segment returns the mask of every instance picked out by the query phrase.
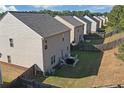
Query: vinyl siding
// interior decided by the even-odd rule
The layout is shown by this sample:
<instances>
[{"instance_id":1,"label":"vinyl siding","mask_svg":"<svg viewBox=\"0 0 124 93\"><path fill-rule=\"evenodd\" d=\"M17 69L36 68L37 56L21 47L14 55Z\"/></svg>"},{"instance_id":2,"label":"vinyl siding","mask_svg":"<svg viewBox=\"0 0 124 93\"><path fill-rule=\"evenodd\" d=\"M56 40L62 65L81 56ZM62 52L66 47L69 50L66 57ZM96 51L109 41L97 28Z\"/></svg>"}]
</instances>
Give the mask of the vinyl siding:
<instances>
[{"instance_id":1,"label":"vinyl siding","mask_svg":"<svg viewBox=\"0 0 124 93\"><path fill-rule=\"evenodd\" d=\"M63 55L65 58L65 55L70 55L70 31L66 31L66 32L52 36L44 39L43 42L43 48L44 62L44 70L47 71L48 71L57 64L58 64L60 58L62 58L61 52L63 49ZM55 59L56 57L56 62L55 63L51 65L51 58L54 54L56 56ZM47 45L47 49L45 49L45 45ZM47 40L47 43L45 43L45 40ZM61 39L64 38L64 41ZM68 46L68 51L67 49Z\"/></svg>"},{"instance_id":2,"label":"vinyl siding","mask_svg":"<svg viewBox=\"0 0 124 93\"><path fill-rule=\"evenodd\" d=\"M0 22L0 43L1 41L0 48L0 53L2 53L2 58L1 56L0 61L7 62L8 64L7 55L11 56L11 64L15 64L20 66L27 67L27 68L33 65L33 64L37 64L43 71L43 57L42 53L43 55L42 44L42 37L36 33L27 26L20 21L12 15L9 12ZM12 38L14 43L14 47L10 47L9 37L10 38Z\"/></svg>"},{"instance_id":3,"label":"vinyl siding","mask_svg":"<svg viewBox=\"0 0 124 93\"><path fill-rule=\"evenodd\" d=\"M74 43L78 44L79 40L79 34L77 34L77 29L79 29L79 33L82 34L83 37L84 27L82 23L82 26L78 26L76 27L71 24L65 20L58 16L56 16L55 19L56 19L71 29L70 34L70 42L71 44L74 40L74 38L76 42Z\"/></svg>"},{"instance_id":4,"label":"vinyl siding","mask_svg":"<svg viewBox=\"0 0 124 93\"><path fill-rule=\"evenodd\" d=\"M92 33L96 32L97 28L97 23L92 19L87 16L85 16L83 17L92 22L91 25L91 33Z\"/></svg>"}]
</instances>

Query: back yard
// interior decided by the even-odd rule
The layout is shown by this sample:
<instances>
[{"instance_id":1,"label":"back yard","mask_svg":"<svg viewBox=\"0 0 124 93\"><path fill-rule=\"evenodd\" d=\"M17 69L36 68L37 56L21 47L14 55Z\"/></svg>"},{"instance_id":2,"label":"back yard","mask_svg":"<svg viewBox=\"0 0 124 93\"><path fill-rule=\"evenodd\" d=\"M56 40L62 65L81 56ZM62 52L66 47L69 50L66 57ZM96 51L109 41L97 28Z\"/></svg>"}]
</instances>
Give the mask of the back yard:
<instances>
[{"instance_id":1,"label":"back yard","mask_svg":"<svg viewBox=\"0 0 124 93\"><path fill-rule=\"evenodd\" d=\"M104 42L105 43L107 43L115 40L120 38L124 38L124 32L123 31L119 33L105 39Z\"/></svg>"},{"instance_id":2,"label":"back yard","mask_svg":"<svg viewBox=\"0 0 124 93\"><path fill-rule=\"evenodd\" d=\"M124 62L120 60L116 57L116 55L118 52L118 46L117 48L106 51L104 53L100 52L87 52L79 51L77 50L72 52L72 54L78 54L80 61L76 66L76 67L65 66L60 69L56 72L54 76L51 76L47 78L42 82L46 83L51 84L61 87L95 87L107 85L118 84L124 84L124 75L122 74L124 71ZM106 42L110 42L116 39L118 39L124 36L124 33L119 33L116 35L112 35L114 36L105 39L104 43ZM94 41L90 41L94 43L95 45Z\"/></svg>"},{"instance_id":3,"label":"back yard","mask_svg":"<svg viewBox=\"0 0 124 93\"><path fill-rule=\"evenodd\" d=\"M75 51L71 52L74 54L78 54L79 56L80 62L75 66L77 67L65 66L58 70L55 74L55 76L52 76L48 77L45 81L44 79L44 83L52 84L60 87L91 87L94 81L96 76L97 76L100 64L101 64L102 54L101 52L86 52Z\"/></svg>"},{"instance_id":4,"label":"back yard","mask_svg":"<svg viewBox=\"0 0 124 93\"><path fill-rule=\"evenodd\" d=\"M80 87L97 87L106 85L117 84L124 84L124 75L122 74L124 71L124 62L120 60L116 57L116 55L118 52L118 46L117 48L106 51L104 53L102 52L90 52L75 50L72 51L72 55L76 55L77 54L80 61L81 62L77 63L75 67L69 66L64 66L56 71L55 75L44 78L43 79L38 77L36 79L41 82L48 84L54 85L56 86L65 88L66 87ZM28 69L16 66L12 66L14 65L9 66L8 64L1 62L0 63L1 63L3 75L4 83L7 83L11 81L20 75L25 71ZM106 38L105 40L100 39L96 40L92 40L88 43L91 44L99 44L112 41L116 39L119 39L119 37L123 37L124 35L124 33L119 33L115 35L114 35L111 37Z\"/></svg>"}]
</instances>

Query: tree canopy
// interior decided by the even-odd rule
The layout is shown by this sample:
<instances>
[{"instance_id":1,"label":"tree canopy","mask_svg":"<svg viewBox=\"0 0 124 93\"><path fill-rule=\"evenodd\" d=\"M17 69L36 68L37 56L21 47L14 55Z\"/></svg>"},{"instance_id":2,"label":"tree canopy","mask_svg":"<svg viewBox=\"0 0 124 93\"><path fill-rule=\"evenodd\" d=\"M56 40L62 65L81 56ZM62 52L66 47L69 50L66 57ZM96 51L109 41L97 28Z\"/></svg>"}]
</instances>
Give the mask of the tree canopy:
<instances>
[{"instance_id":1,"label":"tree canopy","mask_svg":"<svg viewBox=\"0 0 124 93\"><path fill-rule=\"evenodd\" d=\"M1 16L5 13L0 13L0 17Z\"/></svg>"},{"instance_id":2,"label":"tree canopy","mask_svg":"<svg viewBox=\"0 0 124 93\"><path fill-rule=\"evenodd\" d=\"M108 12L103 13L97 12L90 12L89 10L81 11L68 11L70 10L59 11L45 10L40 10L38 11L28 11L31 12L38 12L46 14L48 14L54 17L54 16L58 15L63 16L82 16L86 15L97 16L106 15L107 13ZM0 17L2 14L4 13L0 13Z\"/></svg>"},{"instance_id":3,"label":"tree canopy","mask_svg":"<svg viewBox=\"0 0 124 93\"><path fill-rule=\"evenodd\" d=\"M78 16L90 15L94 16L92 15L100 16L104 14L104 13L95 12L93 13L88 10L82 11L68 11L70 10L59 11L45 10L42 10L38 11L30 11L33 12L38 12L42 13L49 14L52 16L60 15L61 16L75 16L73 15Z\"/></svg>"},{"instance_id":4,"label":"tree canopy","mask_svg":"<svg viewBox=\"0 0 124 93\"><path fill-rule=\"evenodd\" d=\"M109 22L108 25L112 27L119 28L124 28L124 6L122 5L117 5L115 6L114 6L110 13L108 15Z\"/></svg>"}]
</instances>

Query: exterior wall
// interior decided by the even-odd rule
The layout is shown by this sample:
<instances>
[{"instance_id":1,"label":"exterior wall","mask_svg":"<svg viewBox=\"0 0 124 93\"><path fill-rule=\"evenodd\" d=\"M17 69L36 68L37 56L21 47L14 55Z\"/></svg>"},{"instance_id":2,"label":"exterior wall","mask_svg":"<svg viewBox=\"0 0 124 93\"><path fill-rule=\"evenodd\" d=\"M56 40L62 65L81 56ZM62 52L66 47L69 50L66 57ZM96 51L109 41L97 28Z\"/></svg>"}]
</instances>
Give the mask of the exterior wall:
<instances>
[{"instance_id":1,"label":"exterior wall","mask_svg":"<svg viewBox=\"0 0 124 93\"><path fill-rule=\"evenodd\" d=\"M95 16L93 17L99 21L99 28L103 27L102 26L102 21L97 17Z\"/></svg>"},{"instance_id":2,"label":"exterior wall","mask_svg":"<svg viewBox=\"0 0 124 93\"><path fill-rule=\"evenodd\" d=\"M102 21L103 19L103 26L105 26L105 18L104 18L100 16L99 17Z\"/></svg>"},{"instance_id":3,"label":"exterior wall","mask_svg":"<svg viewBox=\"0 0 124 93\"><path fill-rule=\"evenodd\" d=\"M61 58L63 57L64 58L68 56L70 56L70 31L66 31L66 32L56 35L52 36L49 37L44 39L43 42L43 46L44 60L44 70L49 72L55 65L59 63ZM53 64L51 64L51 57L54 56L55 54L55 63ZM45 45L47 45L47 49L45 49ZM64 42L63 40L64 37Z\"/></svg>"},{"instance_id":4,"label":"exterior wall","mask_svg":"<svg viewBox=\"0 0 124 93\"><path fill-rule=\"evenodd\" d=\"M81 32L83 37L84 30L84 26L83 25L78 27L75 27L71 24L65 20L58 16L56 16L55 19L56 19L71 29L70 36L70 42L71 44L74 40L77 45L79 41L79 34L77 34L77 29L79 29L79 33L81 34ZM75 30L75 28L76 28L76 29Z\"/></svg>"},{"instance_id":5,"label":"exterior wall","mask_svg":"<svg viewBox=\"0 0 124 93\"><path fill-rule=\"evenodd\" d=\"M74 26L66 21L60 17L59 16L55 16L55 19L62 23L68 27L69 27L71 31L70 34L70 42L71 44L73 40L74 42Z\"/></svg>"},{"instance_id":6,"label":"exterior wall","mask_svg":"<svg viewBox=\"0 0 124 93\"><path fill-rule=\"evenodd\" d=\"M82 20L79 18L75 16L73 17L84 24L84 33L82 34L87 34L88 33L87 30L87 23Z\"/></svg>"},{"instance_id":7,"label":"exterior wall","mask_svg":"<svg viewBox=\"0 0 124 93\"><path fill-rule=\"evenodd\" d=\"M34 64L37 64L43 71L43 57L42 53L43 55L42 44L42 37L32 30L27 26L20 21L12 15L9 13L5 15L5 16L0 22L0 53L2 53L2 55L0 59L0 61L2 61L8 63L7 55L11 56L11 64L13 64L29 68L31 66ZM11 38L13 39L14 47L10 47L10 44L9 39Z\"/></svg>"},{"instance_id":8,"label":"exterior wall","mask_svg":"<svg viewBox=\"0 0 124 93\"><path fill-rule=\"evenodd\" d=\"M83 32L84 34L83 29L85 29L81 26L77 27L73 30L75 30L74 33L75 35L74 40L77 45L82 39L83 41Z\"/></svg>"},{"instance_id":9,"label":"exterior wall","mask_svg":"<svg viewBox=\"0 0 124 93\"><path fill-rule=\"evenodd\" d=\"M109 17L105 17L107 23L109 21L108 18Z\"/></svg>"},{"instance_id":10,"label":"exterior wall","mask_svg":"<svg viewBox=\"0 0 124 93\"><path fill-rule=\"evenodd\" d=\"M87 32L88 34L91 33L91 23L89 24L87 24Z\"/></svg>"},{"instance_id":11,"label":"exterior wall","mask_svg":"<svg viewBox=\"0 0 124 93\"><path fill-rule=\"evenodd\" d=\"M92 33L96 32L97 28L97 23L92 19L87 16L84 16L84 18L85 18L91 22L92 22L91 25L91 33Z\"/></svg>"},{"instance_id":12,"label":"exterior wall","mask_svg":"<svg viewBox=\"0 0 124 93\"><path fill-rule=\"evenodd\" d=\"M99 28L100 22L97 20L96 19L97 25L97 30L99 30L100 26Z\"/></svg>"}]
</instances>

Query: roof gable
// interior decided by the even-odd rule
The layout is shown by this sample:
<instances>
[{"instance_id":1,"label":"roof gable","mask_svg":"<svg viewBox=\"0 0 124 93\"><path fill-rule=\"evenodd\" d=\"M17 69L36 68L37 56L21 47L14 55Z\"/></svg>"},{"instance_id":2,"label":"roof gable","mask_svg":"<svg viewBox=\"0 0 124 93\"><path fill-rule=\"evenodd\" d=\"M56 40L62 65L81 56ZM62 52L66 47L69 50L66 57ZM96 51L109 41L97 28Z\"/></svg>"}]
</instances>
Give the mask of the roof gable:
<instances>
[{"instance_id":1,"label":"roof gable","mask_svg":"<svg viewBox=\"0 0 124 93\"><path fill-rule=\"evenodd\" d=\"M47 14L36 13L30 12L10 12L11 14L21 21L26 25L36 32L37 33L43 37L47 37L52 35L64 32L69 30L69 28L64 25L52 17Z\"/></svg>"},{"instance_id":2,"label":"roof gable","mask_svg":"<svg viewBox=\"0 0 124 93\"><path fill-rule=\"evenodd\" d=\"M80 26L84 24L74 18L72 17L74 16L60 16L60 17L68 22L74 26Z\"/></svg>"},{"instance_id":3,"label":"roof gable","mask_svg":"<svg viewBox=\"0 0 124 93\"><path fill-rule=\"evenodd\" d=\"M95 16L92 17L100 21L102 20L99 18L100 17Z\"/></svg>"},{"instance_id":4,"label":"roof gable","mask_svg":"<svg viewBox=\"0 0 124 93\"><path fill-rule=\"evenodd\" d=\"M91 22L82 16L80 17L79 18L87 23L91 24Z\"/></svg>"},{"instance_id":5,"label":"roof gable","mask_svg":"<svg viewBox=\"0 0 124 93\"><path fill-rule=\"evenodd\" d=\"M89 21L96 22L93 18L94 17L88 16L87 15L83 17L86 18L88 20L89 18Z\"/></svg>"}]
</instances>

